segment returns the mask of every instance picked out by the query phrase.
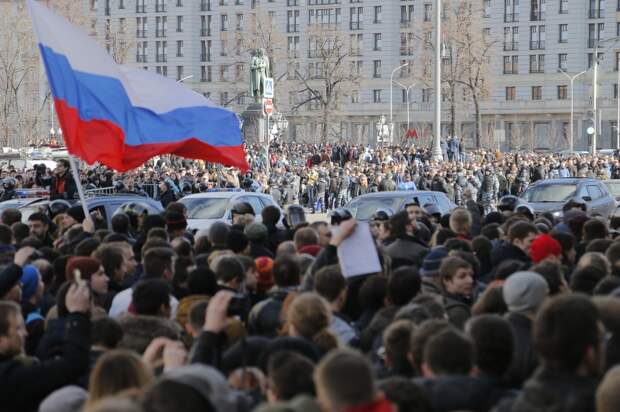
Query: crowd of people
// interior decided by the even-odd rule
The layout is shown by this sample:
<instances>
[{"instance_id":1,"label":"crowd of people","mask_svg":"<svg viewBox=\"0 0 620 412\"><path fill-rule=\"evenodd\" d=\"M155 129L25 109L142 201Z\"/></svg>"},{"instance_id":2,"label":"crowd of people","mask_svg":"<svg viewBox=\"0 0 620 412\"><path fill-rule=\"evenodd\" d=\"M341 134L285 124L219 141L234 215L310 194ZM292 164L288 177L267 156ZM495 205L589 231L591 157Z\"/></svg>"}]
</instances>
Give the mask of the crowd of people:
<instances>
[{"instance_id":1,"label":"crowd of people","mask_svg":"<svg viewBox=\"0 0 620 412\"><path fill-rule=\"evenodd\" d=\"M413 145L373 149L367 146L346 144L311 145L279 142L272 142L268 150L256 145L249 145L246 149L249 171L242 173L238 170L204 162L165 156L153 159L139 169L121 174L100 166L82 168L80 178L84 189L112 188L115 192L146 195L160 199L164 205L187 194L206 191L213 188L237 188L268 193L282 206L299 203L312 212L321 213L343 206L351 199L362 194L380 191L403 190L430 190L444 192L456 205L463 205L469 199L482 203L486 212L492 211L497 200L506 194L519 195L532 183L541 179L568 177L588 177L602 179L620 179L620 158L617 152L594 156L567 152L547 153L532 153L528 152L504 153L489 150L463 151L461 144L443 144L443 162L434 161L431 150ZM17 170L12 166L0 169L4 190L0 197L0 201L14 197L16 188L49 187L53 199L73 199L78 195L67 161L61 160L54 171L41 165L31 170Z\"/></svg>"},{"instance_id":2,"label":"crowd of people","mask_svg":"<svg viewBox=\"0 0 620 412\"><path fill-rule=\"evenodd\" d=\"M620 244L620 219L589 214L585 203L567 201L561 217L546 213L535 215L515 202L496 202L502 194L517 193L533 181L557 175L618 178L620 167L615 156L588 157L478 152L464 153L452 162L434 163L427 151L413 148L376 150L351 146L310 147L274 144L268 158L249 149L252 176L241 176L233 170L174 158L159 159L134 172L119 175L101 168L83 169L82 184L139 192L148 184L158 185L165 210L161 215L129 207L113 215L109 229L99 229L79 205L31 213L23 224L20 210L8 208L0 214L0 409L4 411L164 412L181 411L242 412L389 412L498 411L610 412L620 410ZM262 191L285 190L292 175L294 204L322 180L350 177L346 193L316 190L306 195L332 210L327 220L293 222L278 206L265 207L257 217L250 204L236 204L232 210L232 224L217 222L195 233L187 230L187 209L178 200L186 186L239 187ZM356 221L342 205L352 194L349 188L366 176L381 190L408 189L442 190L461 205L443 216L418 203L407 204L402 212L377 210L369 224ZM75 187L67 163L59 160L57 170L3 171L4 179L14 179L16 188L49 187L52 198L69 200ZM342 246L357 231L370 231L381 270L349 277L341 266ZM456 193L462 176L467 182L460 203ZM493 181L493 195L487 195L488 178Z\"/></svg>"}]
</instances>

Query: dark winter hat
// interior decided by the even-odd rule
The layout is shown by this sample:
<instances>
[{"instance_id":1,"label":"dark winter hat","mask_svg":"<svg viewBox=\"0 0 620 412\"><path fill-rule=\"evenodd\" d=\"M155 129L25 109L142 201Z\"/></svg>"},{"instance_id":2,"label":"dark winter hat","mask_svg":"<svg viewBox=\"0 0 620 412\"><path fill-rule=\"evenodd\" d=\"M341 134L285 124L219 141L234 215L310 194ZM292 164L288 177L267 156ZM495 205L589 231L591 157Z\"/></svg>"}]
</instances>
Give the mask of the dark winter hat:
<instances>
[{"instance_id":1,"label":"dark winter hat","mask_svg":"<svg viewBox=\"0 0 620 412\"><path fill-rule=\"evenodd\" d=\"M241 252L246 249L249 243L248 237L242 231L234 229L227 233L226 241L227 247L235 253Z\"/></svg>"},{"instance_id":2,"label":"dark winter hat","mask_svg":"<svg viewBox=\"0 0 620 412\"><path fill-rule=\"evenodd\" d=\"M444 246L440 246L433 249L427 254L423 261L423 265L420 271L421 276L426 277L434 277L439 276L439 269L443 259L448 256L448 250Z\"/></svg>"},{"instance_id":3,"label":"dark winter hat","mask_svg":"<svg viewBox=\"0 0 620 412\"><path fill-rule=\"evenodd\" d=\"M208 236L209 242L213 245L226 245L227 241L228 234L230 230L227 224L223 222L214 222L209 229Z\"/></svg>"},{"instance_id":4,"label":"dark winter hat","mask_svg":"<svg viewBox=\"0 0 620 412\"><path fill-rule=\"evenodd\" d=\"M81 223L84 221L85 217L82 206L80 205L76 205L71 207L66 211L66 214L73 218L75 220L79 223Z\"/></svg>"},{"instance_id":5,"label":"dark winter hat","mask_svg":"<svg viewBox=\"0 0 620 412\"><path fill-rule=\"evenodd\" d=\"M168 231L183 230L187 228L187 222L185 218L182 214L175 212L168 212L166 215L166 224Z\"/></svg>"},{"instance_id":6,"label":"dark winter hat","mask_svg":"<svg viewBox=\"0 0 620 412\"><path fill-rule=\"evenodd\" d=\"M74 279L74 273L77 268L80 272L81 278L85 280L90 280L91 276L98 271L101 266L101 262L96 259L88 257L79 257L71 257L68 261L66 267L65 276L66 274L66 280L73 281Z\"/></svg>"},{"instance_id":7,"label":"dark winter hat","mask_svg":"<svg viewBox=\"0 0 620 412\"><path fill-rule=\"evenodd\" d=\"M268 230L266 226L261 223L254 222L246 226L244 232L250 241L260 241L266 239L268 235Z\"/></svg>"}]
</instances>

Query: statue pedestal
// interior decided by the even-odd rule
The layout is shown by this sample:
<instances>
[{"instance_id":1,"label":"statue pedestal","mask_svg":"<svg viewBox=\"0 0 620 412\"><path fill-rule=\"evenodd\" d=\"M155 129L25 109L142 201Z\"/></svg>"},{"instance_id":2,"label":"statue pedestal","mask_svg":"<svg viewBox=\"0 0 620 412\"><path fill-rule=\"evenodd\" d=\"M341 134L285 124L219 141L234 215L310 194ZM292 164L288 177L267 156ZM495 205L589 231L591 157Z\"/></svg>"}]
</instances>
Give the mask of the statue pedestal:
<instances>
[{"instance_id":1,"label":"statue pedestal","mask_svg":"<svg viewBox=\"0 0 620 412\"><path fill-rule=\"evenodd\" d=\"M252 103L246 107L246 110L242 113L243 125L243 131L244 141L247 143L260 143L267 144L266 121L266 117L263 111L263 105L259 103Z\"/></svg>"}]
</instances>

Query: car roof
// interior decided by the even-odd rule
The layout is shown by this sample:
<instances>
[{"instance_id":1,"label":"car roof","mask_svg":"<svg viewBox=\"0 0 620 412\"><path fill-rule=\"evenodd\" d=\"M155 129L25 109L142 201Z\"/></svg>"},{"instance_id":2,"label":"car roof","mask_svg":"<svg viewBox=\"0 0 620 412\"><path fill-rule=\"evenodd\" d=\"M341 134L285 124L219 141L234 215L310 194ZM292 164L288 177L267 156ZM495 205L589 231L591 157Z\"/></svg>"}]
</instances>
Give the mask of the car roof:
<instances>
[{"instance_id":1,"label":"car roof","mask_svg":"<svg viewBox=\"0 0 620 412\"><path fill-rule=\"evenodd\" d=\"M591 183L602 182L596 179L590 178L585 178L571 177L569 178L562 178L550 179L540 180L532 184L531 186L538 186L556 184L574 184L576 185L582 183Z\"/></svg>"},{"instance_id":2,"label":"car roof","mask_svg":"<svg viewBox=\"0 0 620 412\"><path fill-rule=\"evenodd\" d=\"M185 196L181 200L185 199L216 198L227 198L229 199L244 196L250 195L262 197L267 197L269 196L264 194L255 192L235 191L218 191L216 192L205 192L197 193Z\"/></svg>"},{"instance_id":3,"label":"car roof","mask_svg":"<svg viewBox=\"0 0 620 412\"><path fill-rule=\"evenodd\" d=\"M424 194L435 195L440 194L438 195L442 195L445 193L433 191L384 191L382 192L376 192L364 194L357 197L354 199L369 197L404 197L420 195Z\"/></svg>"},{"instance_id":4,"label":"car roof","mask_svg":"<svg viewBox=\"0 0 620 412\"><path fill-rule=\"evenodd\" d=\"M161 206L160 202L159 202L149 197L128 194L124 195L98 196L92 197L87 197L86 200L87 205L93 205L91 204L99 205L109 203L115 203L119 202L123 203L132 202L142 202L147 203L151 205L156 205ZM51 200L47 198L41 198L20 206L23 207L29 206L35 204L42 204L51 202ZM76 205L78 201L79 202L76 198Z\"/></svg>"}]
</instances>

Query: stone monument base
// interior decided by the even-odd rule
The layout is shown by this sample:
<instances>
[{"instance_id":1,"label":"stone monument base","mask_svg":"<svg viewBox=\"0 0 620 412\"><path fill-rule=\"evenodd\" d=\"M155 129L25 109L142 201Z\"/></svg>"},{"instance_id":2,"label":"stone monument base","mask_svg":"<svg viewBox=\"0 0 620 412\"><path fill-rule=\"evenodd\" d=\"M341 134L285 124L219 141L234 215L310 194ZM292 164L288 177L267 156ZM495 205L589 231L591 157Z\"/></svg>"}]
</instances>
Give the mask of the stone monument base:
<instances>
[{"instance_id":1,"label":"stone monument base","mask_svg":"<svg viewBox=\"0 0 620 412\"><path fill-rule=\"evenodd\" d=\"M266 130L266 117L263 111L263 105L259 103L253 103L248 105L241 116L243 120L243 135L245 143L266 143L267 139Z\"/></svg>"}]
</instances>

